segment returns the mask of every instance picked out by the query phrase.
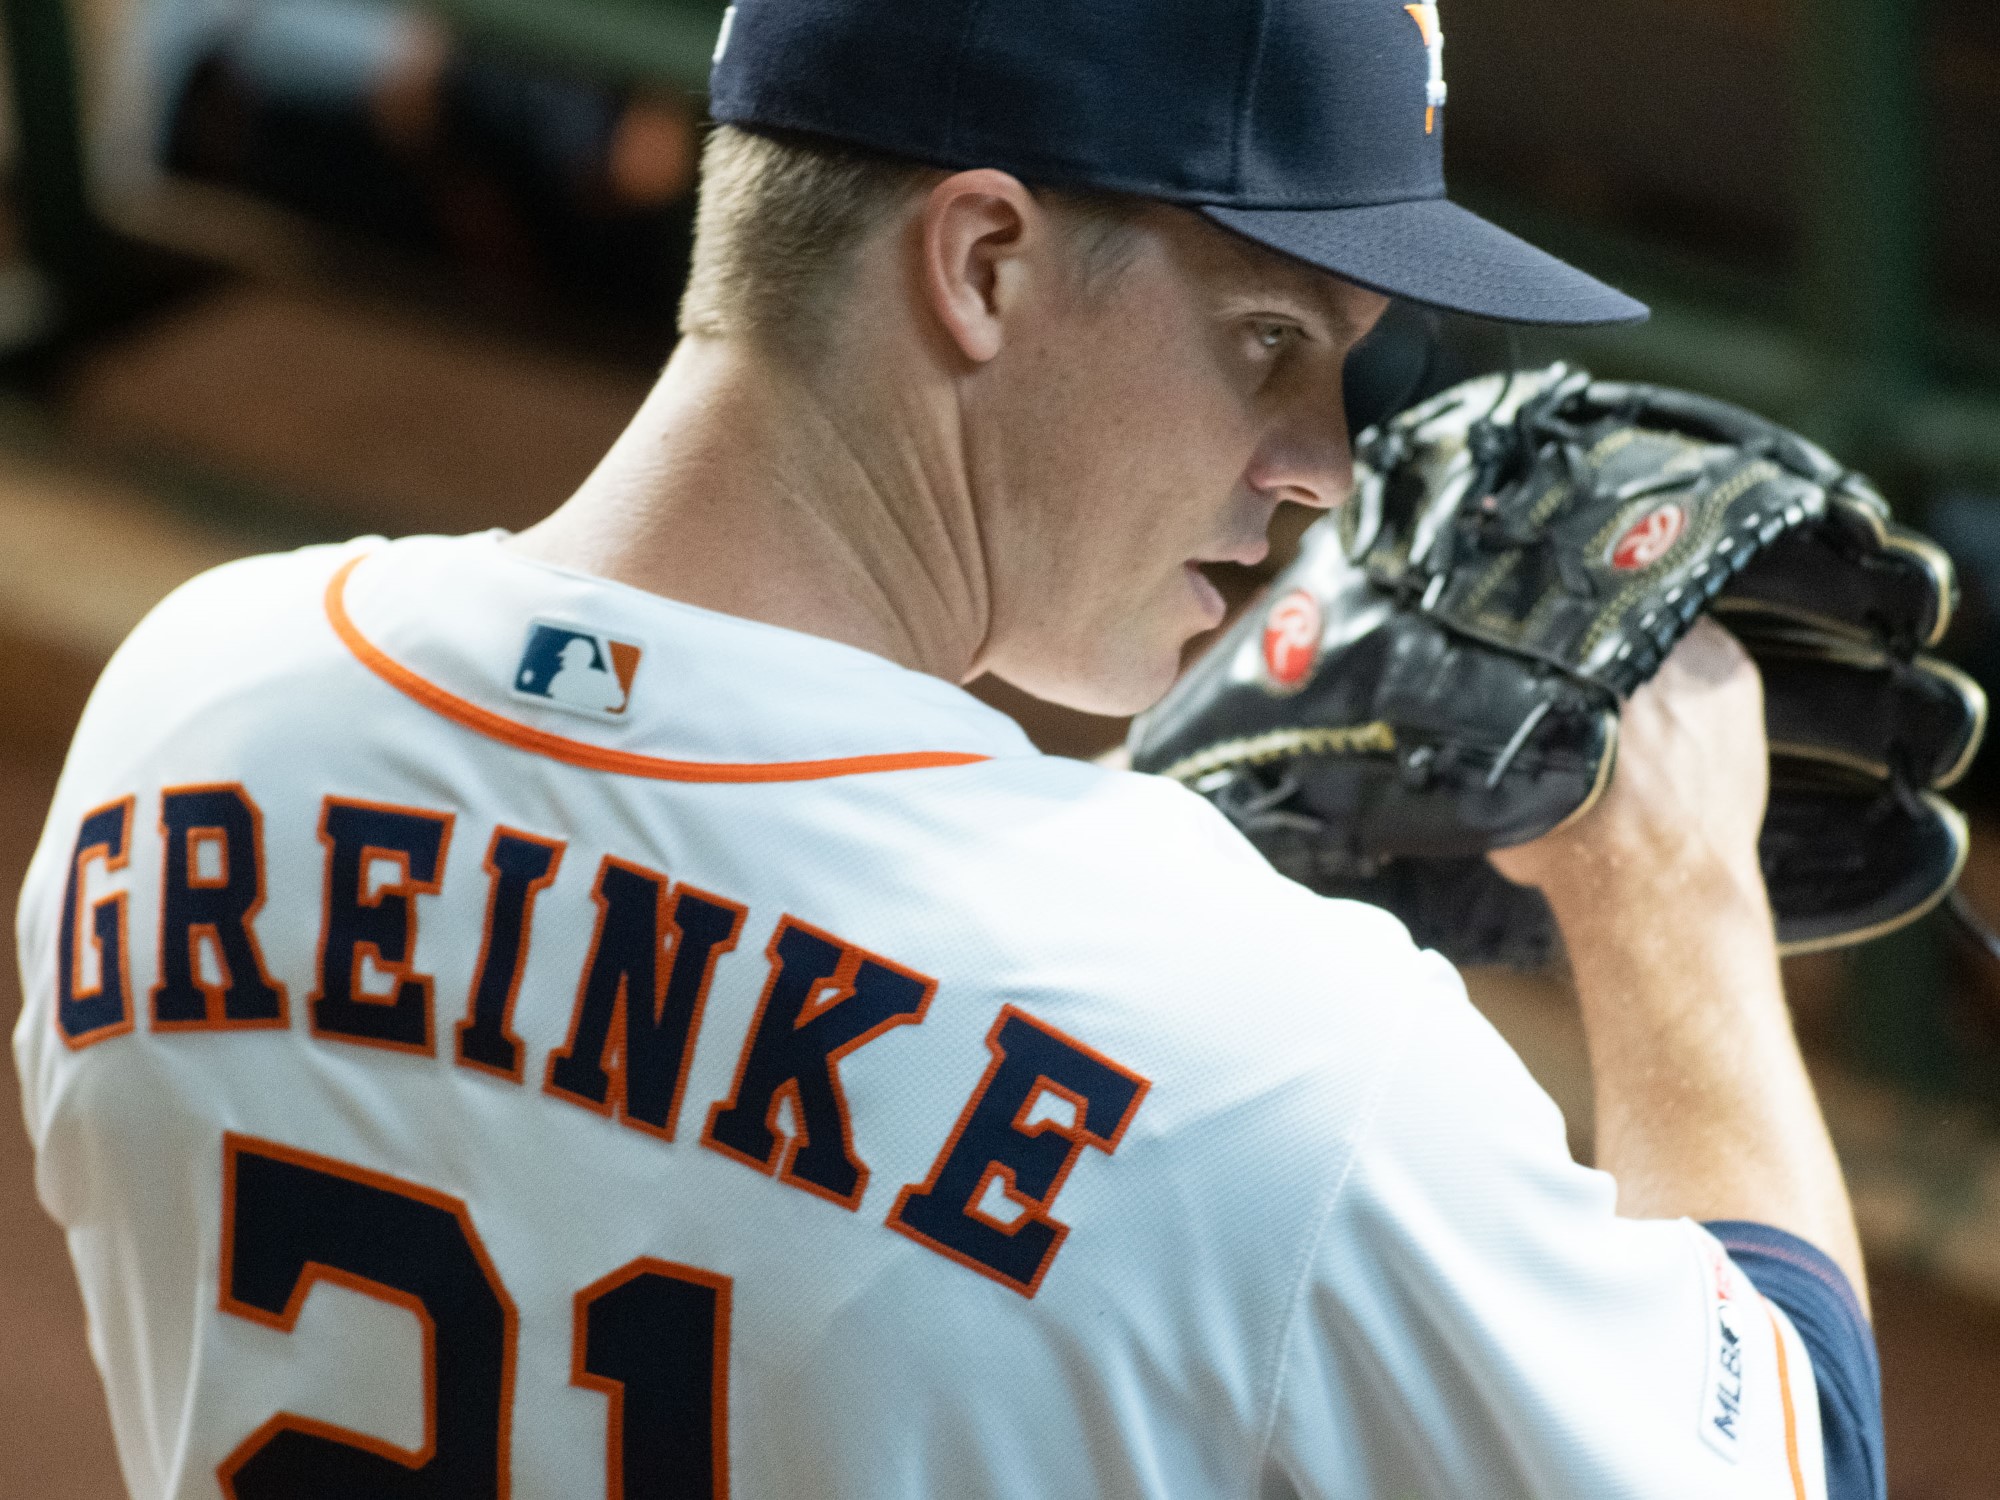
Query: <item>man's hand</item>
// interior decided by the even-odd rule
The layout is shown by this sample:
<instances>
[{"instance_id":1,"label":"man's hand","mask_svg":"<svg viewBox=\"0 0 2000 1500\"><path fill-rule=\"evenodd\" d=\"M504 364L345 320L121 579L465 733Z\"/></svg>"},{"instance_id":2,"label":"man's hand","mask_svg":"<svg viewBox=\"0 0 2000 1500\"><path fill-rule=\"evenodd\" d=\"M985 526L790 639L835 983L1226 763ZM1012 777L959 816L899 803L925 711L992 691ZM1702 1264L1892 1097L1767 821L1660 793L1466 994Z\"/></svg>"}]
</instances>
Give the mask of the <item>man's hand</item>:
<instances>
[{"instance_id":1,"label":"man's hand","mask_svg":"<svg viewBox=\"0 0 2000 1500\"><path fill-rule=\"evenodd\" d=\"M1756 844L1765 809L1769 775L1761 685L1754 662L1726 629L1704 617L1624 708L1613 781L1598 804L1576 821L1533 843L1493 854L1491 863L1512 881L1541 888L1567 929L1573 920L1617 903L1644 902L1649 896L1682 911L1690 899L1741 899L1768 920ZM1635 920L1657 920L1665 911L1633 911Z\"/></svg>"}]
</instances>

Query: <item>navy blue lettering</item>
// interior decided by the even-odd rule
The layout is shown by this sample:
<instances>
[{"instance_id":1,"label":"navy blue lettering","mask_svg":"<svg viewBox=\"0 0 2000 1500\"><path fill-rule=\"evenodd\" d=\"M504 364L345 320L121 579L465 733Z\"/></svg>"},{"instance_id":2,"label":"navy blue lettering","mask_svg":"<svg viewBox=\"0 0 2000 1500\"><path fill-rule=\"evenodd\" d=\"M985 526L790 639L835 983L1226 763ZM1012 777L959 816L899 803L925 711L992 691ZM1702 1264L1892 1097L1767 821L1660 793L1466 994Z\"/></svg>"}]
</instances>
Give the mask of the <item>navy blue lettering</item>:
<instances>
[{"instance_id":1,"label":"navy blue lettering","mask_svg":"<svg viewBox=\"0 0 2000 1500\"><path fill-rule=\"evenodd\" d=\"M450 815L328 798L319 835L327 850L326 900L317 989L310 999L313 1031L347 1041L428 1054L433 1053L432 978L415 972L416 896L438 891L453 821ZM389 993L379 997L363 989L363 969L367 962L389 979ZM397 872L390 879L377 879L385 862Z\"/></svg>"},{"instance_id":2,"label":"navy blue lettering","mask_svg":"<svg viewBox=\"0 0 2000 1500\"><path fill-rule=\"evenodd\" d=\"M771 973L739 1065L731 1096L712 1108L703 1143L790 1184L855 1210L861 1202L869 1172L853 1148L851 1125L838 1074L838 1060L894 1027L921 1021L935 990L935 982L789 917L782 922L768 949ZM798 1131L788 1149L774 1128L780 1103L790 1099Z\"/></svg>"},{"instance_id":3,"label":"navy blue lettering","mask_svg":"<svg viewBox=\"0 0 2000 1500\"><path fill-rule=\"evenodd\" d=\"M1068 1226L1052 1218L1048 1211L1085 1146L1113 1153L1150 1085L1143 1078L1010 1006L1004 1009L987 1037L992 1060L926 1182L903 1189L887 1220L890 1227L1028 1296L1034 1296L1068 1233ZM1012 1216L1006 1223L981 1207L997 1183ZM1037 1108L1049 1096L1065 1104L1073 1118L1068 1123Z\"/></svg>"},{"instance_id":4,"label":"navy blue lettering","mask_svg":"<svg viewBox=\"0 0 2000 1500\"><path fill-rule=\"evenodd\" d=\"M130 1031L133 1026L127 938L127 895L121 891L89 906L90 937L97 971L94 981L84 976L80 927L84 916L85 883L90 866L100 862L108 874L124 869L129 864L133 801L128 798L90 812L83 819L69 865L57 945L57 1027L66 1044L76 1050Z\"/></svg>"},{"instance_id":5,"label":"navy blue lettering","mask_svg":"<svg viewBox=\"0 0 2000 1500\"><path fill-rule=\"evenodd\" d=\"M648 1258L635 1262L576 1296L576 1385L604 1392L609 1401L607 1500L715 1500L729 1493L727 1394L732 1284L727 1276Z\"/></svg>"},{"instance_id":6,"label":"navy blue lettering","mask_svg":"<svg viewBox=\"0 0 2000 1500\"><path fill-rule=\"evenodd\" d=\"M628 1125L673 1139L688 1068L717 959L734 946L746 914L742 907L682 885L668 898L668 877L609 857L601 867L594 895L600 910L595 939L580 987L567 1045L549 1059L547 1092L609 1115L616 1108ZM662 954L670 941L674 952L661 984Z\"/></svg>"},{"instance_id":7,"label":"navy blue lettering","mask_svg":"<svg viewBox=\"0 0 2000 1500\"><path fill-rule=\"evenodd\" d=\"M217 1471L230 1500L346 1500L361 1495L406 1500L505 1495L517 1316L461 1202L423 1187L273 1144L233 1136L225 1138L222 1309L290 1333L314 1284L322 1279L407 1308L426 1326L425 1444L415 1455L378 1440L279 1413L241 1443Z\"/></svg>"},{"instance_id":8,"label":"navy blue lettering","mask_svg":"<svg viewBox=\"0 0 2000 1500\"><path fill-rule=\"evenodd\" d=\"M161 827L165 848L161 904L160 975L152 994L154 1023L158 1029L284 1027L288 1019L286 990L269 976L252 925L265 900L261 813L240 786L226 785L167 790L162 799ZM221 966L222 981L210 984L201 973L201 947L206 941Z\"/></svg>"},{"instance_id":9,"label":"navy blue lettering","mask_svg":"<svg viewBox=\"0 0 2000 1500\"><path fill-rule=\"evenodd\" d=\"M457 1028L458 1062L520 1082L523 1074L521 1041L512 1030L512 1015L526 966L530 927L537 895L556 878L565 847L562 843L539 839L504 828L496 831L484 863L491 882L484 940L471 992L467 1018Z\"/></svg>"}]
</instances>

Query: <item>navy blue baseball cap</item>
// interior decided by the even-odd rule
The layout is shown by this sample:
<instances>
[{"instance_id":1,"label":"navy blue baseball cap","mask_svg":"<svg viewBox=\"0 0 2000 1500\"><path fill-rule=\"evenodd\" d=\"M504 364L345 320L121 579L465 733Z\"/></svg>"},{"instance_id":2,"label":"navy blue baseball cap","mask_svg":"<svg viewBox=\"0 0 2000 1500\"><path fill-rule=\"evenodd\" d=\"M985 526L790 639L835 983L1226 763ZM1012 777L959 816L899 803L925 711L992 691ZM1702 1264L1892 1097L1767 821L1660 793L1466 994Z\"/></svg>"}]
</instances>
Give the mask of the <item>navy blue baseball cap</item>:
<instances>
[{"instance_id":1,"label":"navy blue baseball cap","mask_svg":"<svg viewBox=\"0 0 2000 1500\"><path fill-rule=\"evenodd\" d=\"M1183 205L1256 242L1375 290L1440 308L1526 325L1606 324L1645 318L1643 305L1447 200L1442 165L1445 108L1443 4L1378 0L737 0L723 23L711 87L711 116L723 124L807 133L942 168L998 167L1033 183L1114 191Z\"/></svg>"}]
</instances>

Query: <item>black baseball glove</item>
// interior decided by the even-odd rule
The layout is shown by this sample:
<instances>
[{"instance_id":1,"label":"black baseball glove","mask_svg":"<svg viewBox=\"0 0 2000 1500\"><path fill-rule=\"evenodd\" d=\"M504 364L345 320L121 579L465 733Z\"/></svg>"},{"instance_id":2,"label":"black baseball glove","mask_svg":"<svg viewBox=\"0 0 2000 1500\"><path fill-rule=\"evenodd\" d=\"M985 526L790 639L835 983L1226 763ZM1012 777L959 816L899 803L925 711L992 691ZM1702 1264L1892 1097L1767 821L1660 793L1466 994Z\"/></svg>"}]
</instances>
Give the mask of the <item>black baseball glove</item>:
<instances>
[{"instance_id":1,"label":"black baseball glove","mask_svg":"<svg viewBox=\"0 0 2000 1500\"><path fill-rule=\"evenodd\" d=\"M1731 405L1671 389L1600 381L1562 366L1467 382L1362 435L1356 498L1308 532L1299 560L1131 734L1134 766L1179 779L1216 802L1284 872L1321 891L1384 905L1457 963L1537 965L1551 952L1553 923L1539 894L1506 883L1482 856L1539 837L1587 811L1610 781L1621 707L1705 610L1723 620L1756 659L1764 679L1773 782L1760 850L1783 947L1793 953L1861 941L1921 916L1953 889L1969 846L1963 817L1937 794L1965 771L1984 733L1985 695L1964 673L1922 654L1942 637L1956 598L1950 559L1928 539L1894 523L1873 487L1800 437Z\"/></svg>"}]
</instances>

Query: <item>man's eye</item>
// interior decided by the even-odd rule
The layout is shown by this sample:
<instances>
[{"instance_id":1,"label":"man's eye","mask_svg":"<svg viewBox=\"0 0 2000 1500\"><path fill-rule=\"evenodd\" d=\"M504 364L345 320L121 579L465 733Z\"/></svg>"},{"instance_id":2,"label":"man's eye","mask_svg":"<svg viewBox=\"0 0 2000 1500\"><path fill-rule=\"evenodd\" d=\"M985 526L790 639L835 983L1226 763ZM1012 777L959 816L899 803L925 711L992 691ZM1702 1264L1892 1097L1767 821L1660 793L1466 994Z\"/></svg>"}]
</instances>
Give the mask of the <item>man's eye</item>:
<instances>
[{"instance_id":1,"label":"man's eye","mask_svg":"<svg viewBox=\"0 0 2000 1500\"><path fill-rule=\"evenodd\" d=\"M1274 351L1282 349L1297 336L1299 331L1294 325L1272 322L1261 322L1253 325L1253 332L1258 343L1264 349Z\"/></svg>"}]
</instances>

